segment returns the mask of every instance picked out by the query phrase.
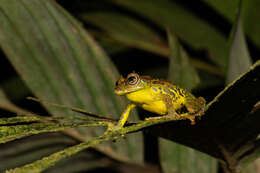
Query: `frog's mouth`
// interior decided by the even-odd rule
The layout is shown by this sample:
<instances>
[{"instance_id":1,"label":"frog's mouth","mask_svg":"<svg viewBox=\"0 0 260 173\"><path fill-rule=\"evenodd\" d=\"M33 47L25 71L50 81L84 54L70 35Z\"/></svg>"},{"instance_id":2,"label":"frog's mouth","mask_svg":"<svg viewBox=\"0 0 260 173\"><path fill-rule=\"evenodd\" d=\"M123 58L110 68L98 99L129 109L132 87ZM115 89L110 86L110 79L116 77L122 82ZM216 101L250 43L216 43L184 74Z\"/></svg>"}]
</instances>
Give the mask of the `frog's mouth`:
<instances>
[{"instance_id":1,"label":"frog's mouth","mask_svg":"<svg viewBox=\"0 0 260 173\"><path fill-rule=\"evenodd\" d=\"M123 95L124 93L120 90L115 89L114 92L115 94L119 95Z\"/></svg>"},{"instance_id":2,"label":"frog's mouth","mask_svg":"<svg viewBox=\"0 0 260 173\"><path fill-rule=\"evenodd\" d=\"M123 89L119 87L115 87L114 93L118 95L123 95L133 92L137 91L139 89L134 89L126 88L128 89Z\"/></svg>"},{"instance_id":3,"label":"frog's mouth","mask_svg":"<svg viewBox=\"0 0 260 173\"><path fill-rule=\"evenodd\" d=\"M132 91L128 91L115 88L114 93L118 95L124 95L131 92Z\"/></svg>"}]
</instances>

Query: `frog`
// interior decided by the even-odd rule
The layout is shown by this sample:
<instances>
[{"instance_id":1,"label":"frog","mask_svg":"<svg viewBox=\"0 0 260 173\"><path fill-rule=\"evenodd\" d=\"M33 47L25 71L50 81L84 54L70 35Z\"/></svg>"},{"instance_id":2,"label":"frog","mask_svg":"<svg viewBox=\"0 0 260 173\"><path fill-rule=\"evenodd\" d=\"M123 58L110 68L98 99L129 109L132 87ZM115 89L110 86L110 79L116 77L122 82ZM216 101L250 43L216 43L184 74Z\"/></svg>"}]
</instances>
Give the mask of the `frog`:
<instances>
[{"instance_id":1,"label":"frog","mask_svg":"<svg viewBox=\"0 0 260 173\"><path fill-rule=\"evenodd\" d=\"M159 119L163 116L174 116L178 120L189 119L192 125L196 124L195 119L196 116L201 115L204 111L206 103L205 98L201 97L196 98L192 93L166 80L162 79L153 78L149 76L142 76L134 72L131 73L125 78L122 76L117 80L114 91L116 95L125 96L130 102L126 107L122 113L120 118L115 128L116 129L122 128L125 124L127 120L132 109L139 107L145 110L159 115L160 116L146 118L145 120L154 119Z\"/></svg>"}]
</instances>

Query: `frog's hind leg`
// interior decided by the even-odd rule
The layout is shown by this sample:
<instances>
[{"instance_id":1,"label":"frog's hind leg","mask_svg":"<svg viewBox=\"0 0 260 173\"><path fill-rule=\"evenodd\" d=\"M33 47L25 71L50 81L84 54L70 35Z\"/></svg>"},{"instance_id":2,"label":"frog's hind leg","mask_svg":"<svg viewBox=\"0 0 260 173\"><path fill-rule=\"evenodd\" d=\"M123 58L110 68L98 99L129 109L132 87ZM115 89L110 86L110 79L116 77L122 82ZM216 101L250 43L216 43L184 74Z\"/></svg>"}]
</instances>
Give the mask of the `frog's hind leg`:
<instances>
[{"instance_id":1,"label":"frog's hind leg","mask_svg":"<svg viewBox=\"0 0 260 173\"><path fill-rule=\"evenodd\" d=\"M192 115L188 113L177 114L176 112L175 118L178 120L189 119L191 123L191 125L195 125L196 123L195 119L196 115Z\"/></svg>"},{"instance_id":2,"label":"frog's hind leg","mask_svg":"<svg viewBox=\"0 0 260 173\"><path fill-rule=\"evenodd\" d=\"M194 99L189 99L189 97L186 101L185 108L186 108L188 112L186 113L179 114L176 116L183 117L184 117L190 120L192 125L197 124L195 123L195 119L198 115L199 118L201 116L205 109L206 102L204 98L202 97L200 97L196 99L195 98L195 102Z\"/></svg>"},{"instance_id":3,"label":"frog's hind leg","mask_svg":"<svg viewBox=\"0 0 260 173\"><path fill-rule=\"evenodd\" d=\"M187 104L186 102L185 106L189 114L196 116L201 116L201 115L204 111L205 110L206 102L204 98L203 97L199 97L194 101L195 100L191 100L187 99Z\"/></svg>"}]
</instances>

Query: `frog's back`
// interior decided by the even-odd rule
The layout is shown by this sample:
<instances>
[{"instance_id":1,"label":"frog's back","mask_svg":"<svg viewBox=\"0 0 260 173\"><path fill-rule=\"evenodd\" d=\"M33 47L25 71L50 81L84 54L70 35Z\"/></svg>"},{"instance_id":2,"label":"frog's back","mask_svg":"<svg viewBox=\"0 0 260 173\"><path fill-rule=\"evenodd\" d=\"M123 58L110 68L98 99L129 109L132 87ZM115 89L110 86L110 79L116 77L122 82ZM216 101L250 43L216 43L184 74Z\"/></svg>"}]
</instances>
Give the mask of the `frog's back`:
<instances>
[{"instance_id":1,"label":"frog's back","mask_svg":"<svg viewBox=\"0 0 260 173\"><path fill-rule=\"evenodd\" d=\"M167 95L170 99L175 109L179 109L183 107L186 103L187 100L191 100L195 99L195 97L184 89L176 85L165 80L163 80L153 79L152 81L151 79L152 88L154 91L161 95Z\"/></svg>"}]
</instances>

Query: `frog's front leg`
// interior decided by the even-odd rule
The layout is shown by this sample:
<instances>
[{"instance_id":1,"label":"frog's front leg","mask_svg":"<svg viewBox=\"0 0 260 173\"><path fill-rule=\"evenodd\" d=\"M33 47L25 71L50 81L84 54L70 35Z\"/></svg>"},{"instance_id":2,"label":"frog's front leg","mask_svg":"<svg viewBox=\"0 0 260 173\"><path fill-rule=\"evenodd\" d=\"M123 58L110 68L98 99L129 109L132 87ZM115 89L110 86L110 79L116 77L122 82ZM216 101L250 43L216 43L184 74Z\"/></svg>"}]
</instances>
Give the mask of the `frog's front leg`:
<instances>
[{"instance_id":1,"label":"frog's front leg","mask_svg":"<svg viewBox=\"0 0 260 173\"><path fill-rule=\"evenodd\" d=\"M114 131L119 129L123 127L127 120L130 113L132 109L136 107L137 106L133 103L129 103L131 104L128 104L126 108L122 113L120 119L117 124L117 125L110 127L109 127L107 131Z\"/></svg>"},{"instance_id":2,"label":"frog's front leg","mask_svg":"<svg viewBox=\"0 0 260 173\"><path fill-rule=\"evenodd\" d=\"M119 127L123 127L127 120L130 113L132 109L136 107L136 104L132 103L128 104L126 108L122 113L119 121L117 125Z\"/></svg>"}]
</instances>

